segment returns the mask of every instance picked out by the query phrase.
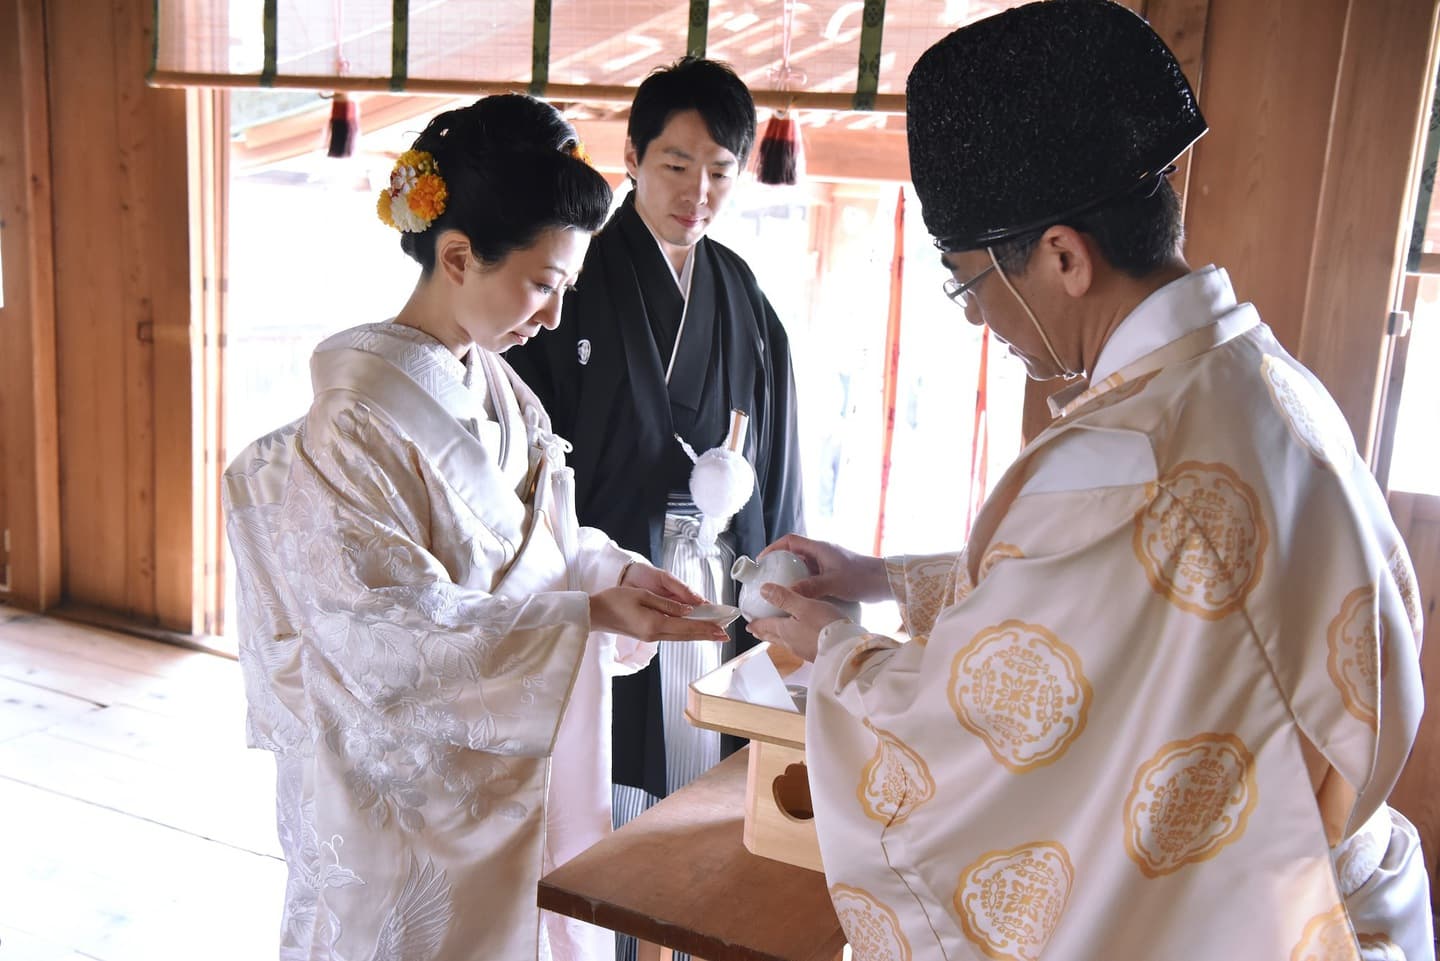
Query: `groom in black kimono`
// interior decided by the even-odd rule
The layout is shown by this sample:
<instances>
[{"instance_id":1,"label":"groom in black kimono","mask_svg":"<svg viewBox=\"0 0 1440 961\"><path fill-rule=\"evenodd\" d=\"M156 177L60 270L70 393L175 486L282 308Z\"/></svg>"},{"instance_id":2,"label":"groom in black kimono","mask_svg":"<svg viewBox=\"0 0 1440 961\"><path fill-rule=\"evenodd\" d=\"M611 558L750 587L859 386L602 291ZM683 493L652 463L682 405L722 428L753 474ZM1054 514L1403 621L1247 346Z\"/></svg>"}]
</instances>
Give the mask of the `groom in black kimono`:
<instances>
[{"instance_id":1,"label":"groom in black kimono","mask_svg":"<svg viewBox=\"0 0 1440 961\"><path fill-rule=\"evenodd\" d=\"M540 396L558 433L572 442L579 520L676 573L713 601L728 600L729 564L737 554L752 556L781 535L802 529L794 382L785 330L743 259L704 235L732 192L754 140L756 120L752 96L732 70L715 61L687 58L649 75L636 92L628 123L625 159L633 189L590 246L577 287L566 299L560 327L506 353L505 358ZM661 655L642 672L614 680L614 781L643 791L650 797L628 802L623 787L616 791L617 825L719 760L718 741L693 749L683 744L696 735L679 720L686 685L704 665L679 662L694 645L662 645ZM679 434L698 454L725 442L732 409L750 417L743 452L757 476L753 495L732 521L715 554L700 558L692 535L699 519L688 486L692 462L674 435ZM735 630L737 653L756 643L741 625Z\"/></svg>"}]
</instances>

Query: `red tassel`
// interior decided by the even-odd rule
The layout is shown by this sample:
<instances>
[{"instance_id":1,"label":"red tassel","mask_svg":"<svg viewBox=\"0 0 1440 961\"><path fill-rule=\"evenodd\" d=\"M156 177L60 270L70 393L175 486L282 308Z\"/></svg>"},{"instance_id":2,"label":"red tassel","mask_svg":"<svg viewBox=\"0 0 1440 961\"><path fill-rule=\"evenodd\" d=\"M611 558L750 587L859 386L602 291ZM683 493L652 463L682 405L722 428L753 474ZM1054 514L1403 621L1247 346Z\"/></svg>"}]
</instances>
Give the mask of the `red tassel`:
<instances>
[{"instance_id":1,"label":"red tassel","mask_svg":"<svg viewBox=\"0 0 1440 961\"><path fill-rule=\"evenodd\" d=\"M779 111L766 123L757 151L756 175L760 183L774 185L794 185L800 179L803 162L803 153L798 124L788 111Z\"/></svg>"},{"instance_id":2,"label":"red tassel","mask_svg":"<svg viewBox=\"0 0 1440 961\"><path fill-rule=\"evenodd\" d=\"M349 99L345 93L337 92L333 97L327 146L327 156L334 158L345 158L353 155L359 135L358 103Z\"/></svg>"}]
</instances>

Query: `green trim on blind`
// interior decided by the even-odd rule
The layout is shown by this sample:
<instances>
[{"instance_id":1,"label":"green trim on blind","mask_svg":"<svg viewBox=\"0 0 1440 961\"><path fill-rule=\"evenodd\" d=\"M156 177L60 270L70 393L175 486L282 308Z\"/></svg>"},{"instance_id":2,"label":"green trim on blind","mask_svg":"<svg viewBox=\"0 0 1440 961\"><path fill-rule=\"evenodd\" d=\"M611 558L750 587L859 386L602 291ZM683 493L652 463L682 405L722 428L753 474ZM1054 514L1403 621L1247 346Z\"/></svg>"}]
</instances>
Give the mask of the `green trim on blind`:
<instances>
[{"instance_id":1,"label":"green trim on blind","mask_svg":"<svg viewBox=\"0 0 1440 961\"><path fill-rule=\"evenodd\" d=\"M1436 87L1434 91L1423 157L1423 163L1419 180L1413 226L1407 260L1406 271L1418 272L1426 234L1438 163L1440 163L1440 78L1437 78Z\"/></svg>"},{"instance_id":2,"label":"green trim on blind","mask_svg":"<svg viewBox=\"0 0 1440 961\"><path fill-rule=\"evenodd\" d=\"M686 56L705 57L707 51L708 39L709 0L690 0L688 32L686 46Z\"/></svg>"},{"instance_id":3,"label":"green trim on blind","mask_svg":"<svg viewBox=\"0 0 1440 961\"><path fill-rule=\"evenodd\" d=\"M263 27L264 59L259 82L262 87L270 87L277 73L278 55L277 25L278 17L278 0L264 0L263 9Z\"/></svg>"},{"instance_id":4,"label":"green trim on blind","mask_svg":"<svg viewBox=\"0 0 1440 961\"><path fill-rule=\"evenodd\" d=\"M152 9L151 49L150 74L154 74L158 69L159 36L160 32L160 0L153 0Z\"/></svg>"},{"instance_id":5,"label":"green trim on blind","mask_svg":"<svg viewBox=\"0 0 1440 961\"><path fill-rule=\"evenodd\" d=\"M532 78L529 91L533 96L542 96L549 82L549 69L552 7L551 0L535 0L532 48Z\"/></svg>"},{"instance_id":6,"label":"green trim on blind","mask_svg":"<svg viewBox=\"0 0 1440 961\"><path fill-rule=\"evenodd\" d=\"M390 90L401 91L405 89L408 73L409 0L392 0L392 40Z\"/></svg>"},{"instance_id":7,"label":"green trim on blind","mask_svg":"<svg viewBox=\"0 0 1440 961\"><path fill-rule=\"evenodd\" d=\"M881 57L885 7L885 0L865 0L863 9L855 91L853 103L854 110L871 110L874 106L878 85Z\"/></svg>"}]
</instances>

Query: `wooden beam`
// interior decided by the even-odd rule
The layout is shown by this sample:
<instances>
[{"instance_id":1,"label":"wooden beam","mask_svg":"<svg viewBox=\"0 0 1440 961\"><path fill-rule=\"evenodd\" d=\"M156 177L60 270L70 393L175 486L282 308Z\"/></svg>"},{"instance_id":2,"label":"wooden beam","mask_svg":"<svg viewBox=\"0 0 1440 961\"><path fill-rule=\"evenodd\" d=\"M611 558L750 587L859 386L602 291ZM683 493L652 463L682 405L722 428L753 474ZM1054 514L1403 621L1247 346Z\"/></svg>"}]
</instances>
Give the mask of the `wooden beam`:
<instances>
[{"instance_id":1,"label":"wooden beam","mask_svg":"<svg viewBox=\"0 0 1440 961\"><path fill-rule=\"evenodd\" d=\"M389 77L330 77L303 75L280 75L263 85L259 74L217 74L158 71L147 77L151 86L162 88L260 88L266 86L279 89L342 90L347 92L386 91L391 90ZM477 97L498 93L528 93L528 81L479 81L467 79L408 78L405 85L405 93ZM853 93L751 89L757 107L838 110L853 110ZM545 99L578 103L627 104L633 99L635 88L621 85L573 84L549 84L544 91ZM902 114L905 108L904 94L877 94L871 113Z\"/></svg>"},{"instance_id":2,"label":"wooden beam","mask_svg":"<svg viewBox=\"0 0 1440 961\"><path fill-rule=\"evenodd\" d=\"M905 132L872 128L853 129L834 123L817 127L801 125L806 179L827 182L879 182L900 183L909 182L908 145ZM604 172L623 172L623 150L626 133L626 120L589 121L580 119L575 124L597 168Z\"/></svg>"},{"instance_id":3,"label":"wooden beam","mask_svg":"<svg viewBox=\"0 0 1440 961\"><path fill-rule=\"evenodd\" d=\"M9 531L8 557L0 541L0 563L8 566L9 599L32 610L45 610L60 600L62 587L51 199L50 148L43 14L38 5L21 0L0 0L0 258L4 264L0 312L0 527Z\"/></svg>"},{"instance_id":4,"label":"wooden beam","mask_svg":"<svg viewBox=\"0 0 1440 961\"><path fill-rule=\"evenodd\" d=\"M801 124L807 178L835 182L909 182L908 147L905 130L879 129L867 124L855 126L867 115L855 114L818 126ZM313 110L281 118L246 130L231 147L235 165L244 170L318 150L329 107L321 103ZM358 95L362 134L413 120L416 130L425 118L456 103L454 99L385 94ZM597 168L606 173L623 173L623 148L627 120L623 119L579 119L574 122Z\"/></svg>"},{"instance_id":5,"label":"wooden beam","mask_svg":"<svg viewBox=\"0 0 1440 961\"><path fill-rule=\"evenodd\" d=\"M1382 387L1389 311L1397 304L1411 225L1422 138L1428 124L1435 64L1437 0L1412 0L1379 4L1366 0L1351 0L1327 149L1297 358L1325 382L1350 424L1360 451L1370 459L1375 441Z\"/></svg>"}]
</instances>

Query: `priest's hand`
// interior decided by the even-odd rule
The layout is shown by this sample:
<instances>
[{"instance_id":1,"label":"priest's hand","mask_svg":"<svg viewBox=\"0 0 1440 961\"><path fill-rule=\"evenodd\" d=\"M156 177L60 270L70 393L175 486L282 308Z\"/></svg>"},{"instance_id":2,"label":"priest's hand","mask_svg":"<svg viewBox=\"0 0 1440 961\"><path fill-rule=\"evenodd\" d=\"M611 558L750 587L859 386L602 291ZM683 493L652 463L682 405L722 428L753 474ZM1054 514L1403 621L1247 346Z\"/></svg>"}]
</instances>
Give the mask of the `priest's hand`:
<instances>
[{"instance_id":1,"label":"priest's hand","mask_svg":"<svg viewBox=\"0 0 1440 961\"><path fill-rule=\"evenodd\" d=\"M789 533L762 550L760 557L777 550L786 550L803 558L813 575L792 585L794 592L805 598L831 598L854 601L878 601L890 599L891 593L883 558L859 554L832 543L816 540Z\"/></svg>"},{"instance_id":2,"label":"priest's hand","mask_svg":"<svg viewBox=\"0 0 1440 961\"><path fill-rule=\"evenodd\" d=\"M756 638L781 645L806 661L813 661L817 654L819 634L827 627L837 621L847 620L846 616L830 604L802 596L796 591L771 583L762 586L761 595L768 602L785 611L790 616L756 619L749 622L748 630Z\"/></svg>"},{"instance_id":3,"label":"priest's hand","mask_svg":"<svg viewBox=\"0 0 1440 961\"><path fill-rule=\"evenodd\" d=\"M638 587L625 586L610 588L590 595L590 630L622 634L643 641L726 641L728 637L724 630L712 622L685 618L692 606Z\"/></svg>"},{"instance_id":4,"label":"priest's hand","mask_svg":"<svg viewBox=\"0 0 1440 961\"><path fill-rule=\"evenodd\" d=\"M697 606L709 603L705 598L694 591L673 575L648 564L640 562L634 562L626 566L619 581L619 586L639 588L680 602L686 605Z\"/></svg>"}]
</instances>

